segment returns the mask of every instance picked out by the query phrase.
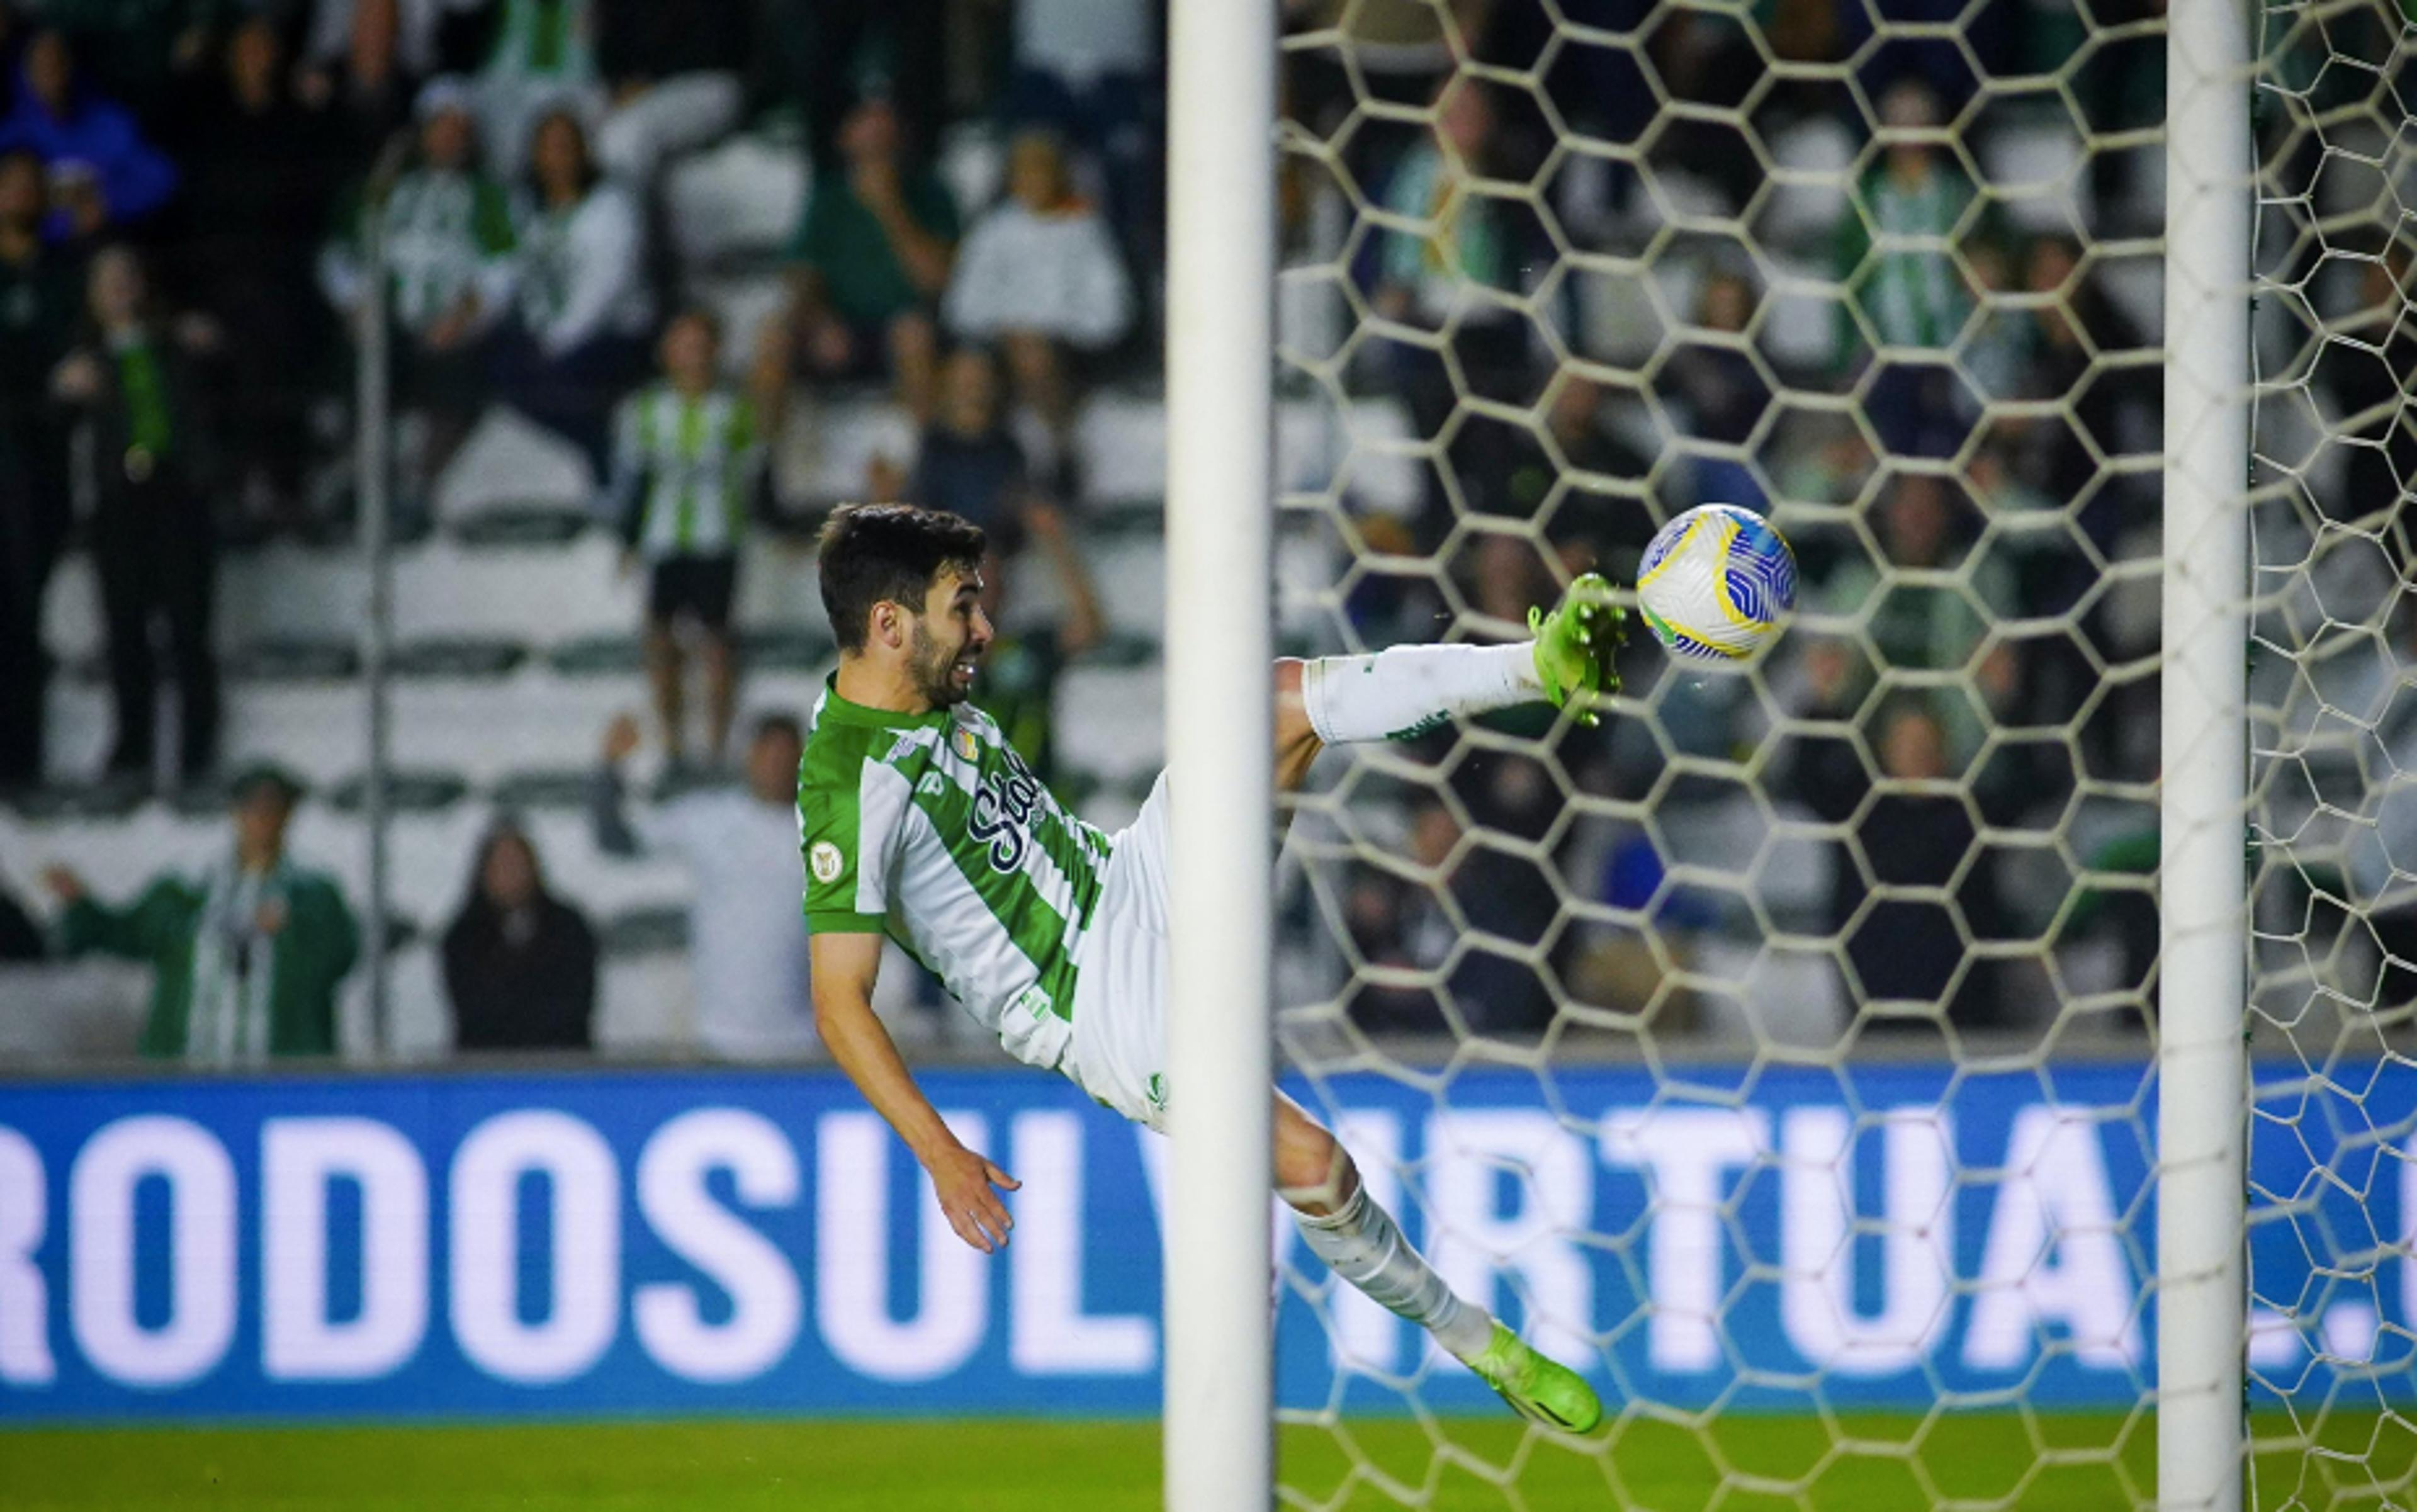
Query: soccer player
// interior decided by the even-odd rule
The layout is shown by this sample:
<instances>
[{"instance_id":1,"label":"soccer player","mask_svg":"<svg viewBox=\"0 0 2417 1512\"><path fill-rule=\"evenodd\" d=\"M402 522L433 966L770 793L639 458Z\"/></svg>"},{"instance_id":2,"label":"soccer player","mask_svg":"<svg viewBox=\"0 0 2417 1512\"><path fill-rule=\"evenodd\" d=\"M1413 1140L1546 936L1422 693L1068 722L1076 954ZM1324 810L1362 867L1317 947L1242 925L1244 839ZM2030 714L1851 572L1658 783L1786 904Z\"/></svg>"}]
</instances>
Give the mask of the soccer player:
<instances>
[{"instance_id":1,"label":"soccer player","mask_svg":"<svg viewBox=\"0 0 2417 1512\"><path fill-rule=\"evenodd\" d=\"M680 619L692 620L703 639L707 689L708 765L722 759L734 713L736 663L731 621L739 557L750 519L763 504L764 457L750 401L715 380L720 348L720 323L710 311L694 307L669 321L658 344L662 378L624 399L616 415L613 464L604 508L619 526L631 558L643 557L650 568L644 653L658 719L674 765L685 760L684 671L677 633Z\"/></svg>"},{"instance_id":2,"label":"soccer player","mask_svg":"<svg viewBox=\"0 0 2417 1512\"><path fill-rule=\"evenodd\" d=\"M840 508L821 534L821 591L842 655L814 712L800 766L799 802L815 1017L828 1050L920 1160L954 1232L986 1254L1006 1242L1012 1222L997 1191L1019 1184L952 1134L917 1085L871 1006L885 935L900 939L1012 1057L1063 1073L1103 1105L1156 1129L1179 1091L1163 1061L1167 964L1167 801L1163 775L1132 825L1113 836L1072 817L1031 773L991 719L968 703L993 629L980 606L983 532L956 515L900 504ZM1277 663L1276 781L1297 788L1324 744L1390 739L1431 727L1445 718L1543 699L1561 705L1618 688L1610 663L1622 624L1601 578L1583 577L1554 614L1530 613L1530 643L1396 648L1373 655ZM1423 1327L1528 1419L1575 1433L1594 1428L1603 1411L1593 1389L1447 1286L1371 1197L1337 1139L1282 1092L1275 1093L1275 1183L1318 1258L1379 1304Z\"/></svg>"}]
</instances>

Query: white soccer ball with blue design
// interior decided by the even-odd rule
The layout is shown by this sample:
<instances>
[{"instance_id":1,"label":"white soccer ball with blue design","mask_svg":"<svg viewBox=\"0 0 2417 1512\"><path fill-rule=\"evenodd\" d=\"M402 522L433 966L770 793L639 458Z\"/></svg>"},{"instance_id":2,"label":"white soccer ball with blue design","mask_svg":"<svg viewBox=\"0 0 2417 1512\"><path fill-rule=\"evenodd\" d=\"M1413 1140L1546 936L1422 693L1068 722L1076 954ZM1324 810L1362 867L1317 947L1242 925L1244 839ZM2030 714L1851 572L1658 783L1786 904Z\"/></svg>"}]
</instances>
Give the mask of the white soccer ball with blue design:
<instances>
[{"instance_id":1,"label":"white soccer ball with blue design","mask_svg":"<svg viewBox=\"0 0 2417 1512\"><path fill-rule=\"evenodd\" d=\"M1704 660L1740 660L1750 656L1774 634L1795 605L1799 575L1792 551L1783 537L1759 515L1733 504L1706 504L1674 517L1655 535L1643 558L1636 588L1643 620L1665 648L1677 655Z\"/></svg>"}]
</instances>

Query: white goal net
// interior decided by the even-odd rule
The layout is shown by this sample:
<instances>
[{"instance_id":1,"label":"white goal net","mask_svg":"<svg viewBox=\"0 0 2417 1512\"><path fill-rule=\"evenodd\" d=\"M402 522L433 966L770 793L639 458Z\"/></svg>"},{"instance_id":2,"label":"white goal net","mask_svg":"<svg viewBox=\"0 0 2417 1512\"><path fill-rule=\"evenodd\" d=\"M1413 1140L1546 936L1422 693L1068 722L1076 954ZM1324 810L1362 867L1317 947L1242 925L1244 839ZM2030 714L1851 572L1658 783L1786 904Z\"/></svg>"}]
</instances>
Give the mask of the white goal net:
<instances>
[{"instance_id":1,"label":"white goal net","mask_svg":"<svg viewBox=\"0 0 2417 1512\"><path fill-rule=\"evenodd\" d=\"M2145 1L1634 0L1326 0L1288 8L1282 58L1279 343L1287 417L1319 426L1318 463L1281 481L1278 634L1300 651L1522 635L1527 609L1589 567L1626 583L1658 523L1709 500L1762 511L1792 542L1806 584L1798 616L1769 654L1734 667L1672 661L1634 628L1618 707L1594 729L1544 710L1328 756L1294 810L1280 891L1278 1034L1301 1094L1345 1133L1376 1191L1446 1273L1603 1389L1608 1426L1582 1443L1526 1430L1411 1331L1291 1250L1277 1355L1285 1506L2131 1506L2158 1500L2160 1080L2160 956L2162 711L2181 685L2161 626L2167 490L2167 7ZM2224 192L2250 204L2252 266L2209 298L2254 311L2242 371L2185 374L2248 422L2216 527L2248 541L2240 582L2216 588L2248 668L2246 797L2197 831L2242 837L2236 961L2252 1090L2232 1107L2247 1153L2216 1247L2245 1257L2236 1332L2245 1439L2209 1441L2257 1507L2409 1504L2417 1338L2417 1086L2406 1028L2417 970L2417 543L2401 513L2417 485L2417 25L2395 0L2251 7L2247 67L2218 77L2251 146Z\"/></svg>"}]
</instances>

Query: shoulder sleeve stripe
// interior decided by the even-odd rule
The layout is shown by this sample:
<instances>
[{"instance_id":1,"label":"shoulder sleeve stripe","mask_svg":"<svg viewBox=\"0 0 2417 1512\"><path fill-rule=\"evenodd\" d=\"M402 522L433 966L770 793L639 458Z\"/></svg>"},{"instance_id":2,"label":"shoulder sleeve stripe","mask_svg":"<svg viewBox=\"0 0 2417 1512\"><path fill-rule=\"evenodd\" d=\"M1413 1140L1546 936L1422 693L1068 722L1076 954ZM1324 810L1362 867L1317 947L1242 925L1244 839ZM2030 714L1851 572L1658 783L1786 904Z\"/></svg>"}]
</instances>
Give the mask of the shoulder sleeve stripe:
<instances>
[{"instance_id":1,"label":"shoulder sleeve stripe","mask_svg":"<svg viewBox=\"0 0 2417 1512\"><path fill-rule=\"evenodd\" d=\"M880 759L877 746L887 732L845 726L825 726L814 731L800 766L799 823L805 875L805 914L886 917L889 906L889 876L897 852L899 821L909 796L908 779Z\"/></svg>"},{"instance_id":2,"label":"shoulder sleeve stripe","mask_svg":"<svg viewBox=\"0 0 2417 1512\"><path fill-rule=\"evenodd\" d=\"M887 919L885 915L855 913L842 909L808 909L804 915L808 934L882 934L887 932Z\"/></svg>"},{"instance_id":3,"label":"shoulder sleeve stripe","mask_svg":"<svg viewBox=\"0 0 2417 1512\"><path fill-rule=\"evenodd\" d=\"M889 908L888 875L900 822L911 794L911 785L902 773L882 762L867 760L859 771L859 865L856 878L855 912L886 916Z\"/></svg>"}]
</instances>

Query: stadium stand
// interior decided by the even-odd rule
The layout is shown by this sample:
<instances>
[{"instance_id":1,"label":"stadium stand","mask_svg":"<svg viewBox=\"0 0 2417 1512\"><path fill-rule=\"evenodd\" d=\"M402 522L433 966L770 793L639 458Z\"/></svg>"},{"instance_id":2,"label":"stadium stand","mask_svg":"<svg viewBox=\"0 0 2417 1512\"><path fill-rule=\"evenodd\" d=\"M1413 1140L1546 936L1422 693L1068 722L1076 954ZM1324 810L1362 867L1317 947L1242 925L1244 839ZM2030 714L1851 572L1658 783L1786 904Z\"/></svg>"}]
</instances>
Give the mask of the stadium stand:
<instances>
[{"instance_id":1,"label":"stadium stand","mask_svg":"<svg viewBox=\"0 0 2417 1512\"><path fill-rule=\"evenodd\" d=\"M600 729L645 702L637 637L643 579L616 573L616 542L593 512L595 483L578 451L512 410L492 406L419 509L405 509L395 556L393 898L400 932L395 1047L423 1057L447 1044L430 937L459 908L468 849L502 810L524 814L555 888L596 919L605 955L596 1042L608 1051L676 1051L690 1037L679 872L661 862L618 863L597 853L581 812ZM1329 648L1339 602L1366 641L1431 634L1440 617L1515 597L1482 552L1372 567L1371 550L1412 550L1434 488L1407 405L1352 332L1354 292L1315 266L1278 289L1281 341L1300 359L1278 412L1279 487L1345 500L1346 510L1293 512L1279 549L1285 638L1295 649ZM311 527L236 532L225 545L216 629L226 677L225 763L271 756L310 781L294 848L361 895L368 848L359 803L366 739L357 646L370 585L352 531L341 371L313 405ZM1110 824L1132 811L1158 767L1165 417L1153 359L1123 350L1102 364L1068 439L1080 495L1067 501L1097 578L1110 637L1063 679L1056 719L1058 761L1089 816ZM1737 214L1736 191L1710 162L1660 162L1654 195L1600 159L1573 158L1546 184L1555 212L1601 256L1574 258L1518 360L1547 377L1558 345L1600 366L1638 373L1666 359L1714 276L1739 270L1733 248L1690 227L1691 210ZM205 789L161 795L88 782L109 749L101 606L88 550L70 551L52 579L41 625L54 661L45 786L0 806L0 870L29 896L43 861L68 853L103 891L209 854L218 815ZM701 301L722 316L729 375L745 378L756 332L787 302L783 254L815 191L804 121L826 117L758 84L743 126L664 164L646 216L659 309ZM829 658L807 533L819 510L912 463L916 430L879 381L805 386L771 458L783 523L749 543L737 618L745 649L739 715L807 706ZM1824 296L1860 140L1851 112L1798 99L1768 123L1769 183L1756 201L1752 347L1794 388L1817 387L1837 350L1837 302ZM2002 214L2004 276L2019 280L2028 249L2103 212L2064 112L2012 98L1991 103L1970 129L1975 167ZM1776 816L1738 787L1675 791L1645 852L1743 861L1767 850L1759 895L1773 919L1817 924L1829 903L1819 846L1769 841ZM1812 1042L1832 1035L1847 1008L1819 964L1757 951L1758 924L1708 900L1697 947L1705 959L1785 976L1760 1031ZM1604 385L1596 420L1612 445L1661 462L1649 491L1659 509L1685 506L1722 478L1649 381ZM1870 468L1809 412L1784 412L1755 438L1762 473L1806 498L1851 499ZM952 104L934 165L969 223L1003 192L1014 116ZM1373 288L1378 253L1343 241L1357 187L1317 178L1286 197L1285 236ZM1664 716L1672 738L1715 753L1759 738L1755 711L1714 678L1674 693ZM2149 261L2105 255L2087 267L2091 287L2137 331L2155 328L2159 285ZM1589 825L1558 860L1570 878L1610 878L1639 835ZM1382 185L1403 159L1405 133L1371 131L1345 154L1349 168ZM1331 977L1323 931L1295 917L1285 972L1304 985ZM82 968L44 995L124 1008L129 984ZM2084 850L2131 831L2141 816L2092 800L2073 827ZM2075 984L2113 979L2121 945L2099 938L2071 946ZM1535 148L1533 124L1504 115L1487 150L1525 163ZM1654 755L1623 730L1604 758L1617 781L1634 781ZM2119 588L2104 603L2109 634L2141 634L2137 595ZM1044 573L1018 590L1015 614L1043 622L1057 609ZM1700 1021L1712 1032L1752 1032L1741 1007L1707 1003ZM1406 810L1376 798L1351 823L1409 828ZM1406 52L1402 97L1425 99L1434 75ZM321 15L312 55L336 58L345 24ZM348 999L347 1048L366 1051L357 977ZM2133 172L2125 202L2153 202L2153 172ZM1156 304L1156 267L1135 280L1146 325ZM82 1027L47 1041L61 1052L94 1043ZM2144 548L2116 530L2105 542L2119 557ZM1296 915L1307 909L1298 870L1287 881ZM1076 181L1099 191L1096 161Z\"/></svg>"}]
</instances>

